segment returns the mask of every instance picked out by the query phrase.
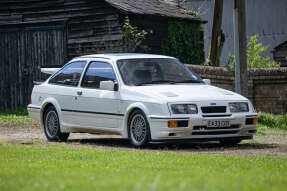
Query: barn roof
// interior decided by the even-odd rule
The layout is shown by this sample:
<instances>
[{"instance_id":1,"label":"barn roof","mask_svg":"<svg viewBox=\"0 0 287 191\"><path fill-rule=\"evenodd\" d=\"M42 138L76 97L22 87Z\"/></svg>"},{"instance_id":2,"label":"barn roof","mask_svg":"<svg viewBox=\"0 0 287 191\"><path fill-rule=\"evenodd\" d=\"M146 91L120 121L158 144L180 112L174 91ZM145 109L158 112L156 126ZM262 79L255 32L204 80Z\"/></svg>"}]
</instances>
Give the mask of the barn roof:
<instances>
[{"instance_id":1,"label":"barn roof","mask_svg":"<svg viewBox=\"0 0 287 191\"><path fill-rule=\"evenodd\" d=\"M163 0L105 0L106 2L110 4L114 7L122 11L130 13L146 15L151 15L168 17L175 18L192 20L202 22L206 22L201 20L200 19L200 18L182 8L172 4L167 3Z\"/></svg>"},{"instance_id":2,"label":"barn roof","mask_svg":"<svg viewBox=\"0 0 287 191\"><path fill-rule=\"evenodd\" d=\"M275 47L274 49L277 50L282 48L285 47L287 48L287 41L284 42Z\"/></svg>"}]
</instances>

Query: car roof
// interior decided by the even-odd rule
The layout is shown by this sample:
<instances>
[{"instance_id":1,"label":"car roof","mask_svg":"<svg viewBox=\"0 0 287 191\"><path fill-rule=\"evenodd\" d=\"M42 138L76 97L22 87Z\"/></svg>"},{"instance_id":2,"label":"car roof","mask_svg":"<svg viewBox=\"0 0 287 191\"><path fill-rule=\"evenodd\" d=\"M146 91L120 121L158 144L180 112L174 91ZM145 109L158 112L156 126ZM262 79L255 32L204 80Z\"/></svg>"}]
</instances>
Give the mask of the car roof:
<instances>
[{"instance_id":1,"label":"car roof","mask_svg":"<svg viewBox=\"0 0 287 191\"><path fill-rule=\"evenodd\" d=\"M113 60L115 61L121 59L128 59L145 58L170 58L175 59L172 57L161 55L148 54L138 53L110 53L108 54L96 54L86 55L75 58L73 59L81 59L88 58L86 59L95 58L101 58Z\"/></svg>"}]
</instances>

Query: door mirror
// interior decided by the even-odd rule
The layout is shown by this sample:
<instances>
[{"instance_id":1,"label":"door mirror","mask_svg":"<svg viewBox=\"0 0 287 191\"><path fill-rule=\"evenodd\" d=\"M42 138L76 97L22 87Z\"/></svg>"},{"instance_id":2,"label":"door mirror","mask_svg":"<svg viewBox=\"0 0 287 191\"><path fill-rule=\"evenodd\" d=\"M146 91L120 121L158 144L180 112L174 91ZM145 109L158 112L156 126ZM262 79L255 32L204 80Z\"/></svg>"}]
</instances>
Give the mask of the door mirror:
<instances>
[{"instance_id":1,"label":"door mirror","mask_svg":"<svg viewBox=\"0 0 287 191\"><path fill-rule=\"evenodd\" d=\"M203 82L208 85L211 85L211 80L209 79L203 79Z\"/></svg>"},{"instance_id":2,"label":"door mirror","mask_svg":"<svg viewBox=\"0 0 287 191\"><path fill-rule=\"evenodd\" d=\"M117 84L115 82L111 81L101 81L100 84L100 89L105 90L114 91L118 91L116 90Z\"/></svg>"}]
</instances>

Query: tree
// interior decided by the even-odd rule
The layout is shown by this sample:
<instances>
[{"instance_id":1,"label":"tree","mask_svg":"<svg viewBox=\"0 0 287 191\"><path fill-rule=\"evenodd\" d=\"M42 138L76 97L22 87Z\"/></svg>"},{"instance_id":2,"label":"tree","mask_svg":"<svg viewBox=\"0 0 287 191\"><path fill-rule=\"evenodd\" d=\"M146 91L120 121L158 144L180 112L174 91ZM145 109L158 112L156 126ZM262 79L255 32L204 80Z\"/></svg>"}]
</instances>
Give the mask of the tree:
<instances>
[{"instance_id":1,"label":"tree","mask_svg":"<svg viewBox=\"0 0 287 191\"><path fill-rule=\"evenodd\" d=\"M144 30L139 31L137 27L136 26L132 26L128 17L126 17L124 22L123 29L123 42L124 48L123 52L135 52L137 48L137 47L141 46L142 42L146 39L146 35L149 33ZM148 48L145 46L146 47L141 47L144 49Z\"/></svg>"},{"instance_id":2,"label":"tree","mask_svg":"<svg viewBox=\"0 0 287 191\"><path fill-rule=\"evenodd\" d=\"M235 86L236 92L242 94L240 95L247 96L248 94L248 78L247 65L246 46L247 42L246 41L246 8L245 3L246 5L246 0L234 0L234 9L235 13L234 24L234 44L235 50L234 48L236 58L237 58L236 62L235 73Z\"/></svg>"},{"instance_id":3,"label":"tree","mask_svg":"<svg viewBox=\"0 0 287 191\"><path fill-rule=\"evenodd\" d=\"M210 58L211 65L214 66L219 66L220 64L220 58L219 60L220 54L220 48L222 32L221 27L222 23L223 5L223 0L215 0L214 11L213 23L212 34Z\"/></svg>"}]
</instances>

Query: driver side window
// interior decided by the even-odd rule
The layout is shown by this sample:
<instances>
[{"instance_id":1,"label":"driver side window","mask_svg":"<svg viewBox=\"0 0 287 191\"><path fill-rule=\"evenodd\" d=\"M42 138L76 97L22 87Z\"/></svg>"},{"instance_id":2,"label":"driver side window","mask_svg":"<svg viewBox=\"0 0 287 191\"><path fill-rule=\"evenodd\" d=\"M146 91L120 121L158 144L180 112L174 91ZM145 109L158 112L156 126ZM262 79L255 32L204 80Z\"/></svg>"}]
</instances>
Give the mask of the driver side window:
<instances>
[{"instance_id":1,"label":"driver side window","mask_svg":"<svg viewBox=\"0 0 287 191\"><path fill-rule=\"evenodd\" d=\"M98 62L94 61L90 63L87 69L83 79L82 82L82 87L95 88L99 89L100 87L100 82L103 81L115 81L116 79L114 71L112 67L109 63L103 62Z\"/></svg>"}]
</instances>

